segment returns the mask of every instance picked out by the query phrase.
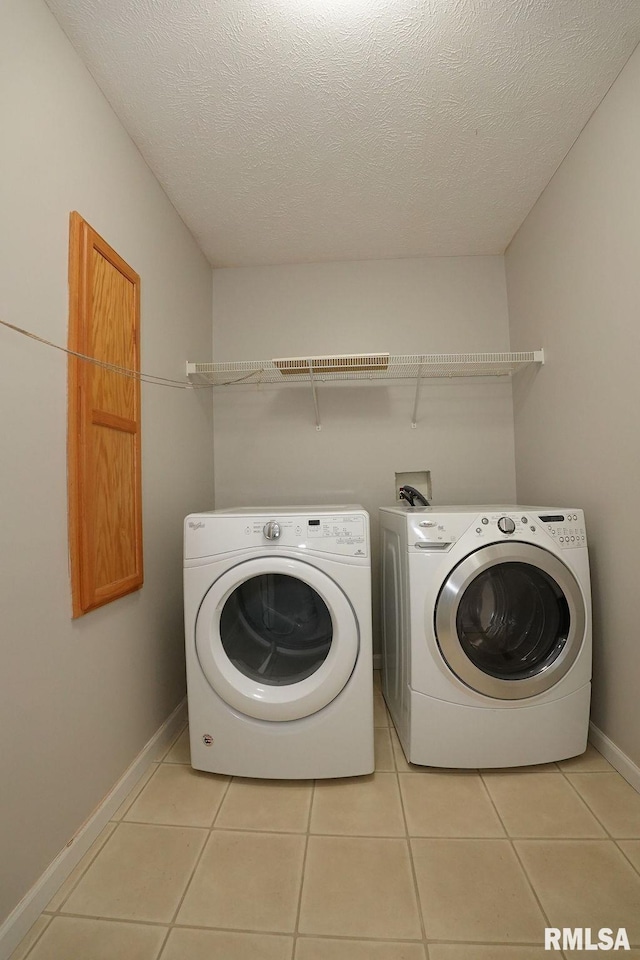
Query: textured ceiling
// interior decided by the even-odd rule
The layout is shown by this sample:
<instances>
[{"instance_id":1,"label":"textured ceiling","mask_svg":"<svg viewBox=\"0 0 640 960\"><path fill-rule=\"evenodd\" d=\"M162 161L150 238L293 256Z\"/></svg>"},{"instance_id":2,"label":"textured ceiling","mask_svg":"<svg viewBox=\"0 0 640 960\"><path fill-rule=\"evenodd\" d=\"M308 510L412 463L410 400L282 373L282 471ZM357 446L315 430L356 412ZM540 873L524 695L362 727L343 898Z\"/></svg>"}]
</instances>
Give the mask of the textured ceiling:
<instances>
[{"instance_id":1,"label":"textured ceiling","mask_svg":"<svg viewBox=\"0 0 640 960\"><path fill-rule=\"evenodd\" d=\"M310 261L501 253L640 39L640 0L46 0L213 266Z\"/></svg>"}]
</instances>

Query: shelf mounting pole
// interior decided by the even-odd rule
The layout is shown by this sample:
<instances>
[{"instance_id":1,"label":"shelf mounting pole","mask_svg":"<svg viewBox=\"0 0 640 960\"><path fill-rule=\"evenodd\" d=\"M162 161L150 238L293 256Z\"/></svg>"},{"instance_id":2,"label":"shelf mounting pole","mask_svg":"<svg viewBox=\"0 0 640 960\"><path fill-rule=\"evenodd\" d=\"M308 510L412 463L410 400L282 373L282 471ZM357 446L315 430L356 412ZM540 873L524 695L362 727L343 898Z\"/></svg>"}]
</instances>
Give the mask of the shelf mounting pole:
<instances>
[{"instance_id":1,"label":"shelf mounting pole","mask_svg":"<svg viewBox=\"0 0 640 960\"><path fill-rule=\"evenodd\" d=\"M419 365L416 383L416 388L413 412L412 416L411 429L417 429L417 416L419 400L419 394L422 376L423 365Z\"/></svg>"},{"instance_id":2,"label":"shelf mounting pole","mask_svg":"<svg viewBox=\"0 0 640 960\"><path fill-rule=\"evenodd\" d=\"M318 401L313 369L312 362L309 362L308 366L315 412L316 431L321 431L321 425Z\"/></svg>"}]
</instances>

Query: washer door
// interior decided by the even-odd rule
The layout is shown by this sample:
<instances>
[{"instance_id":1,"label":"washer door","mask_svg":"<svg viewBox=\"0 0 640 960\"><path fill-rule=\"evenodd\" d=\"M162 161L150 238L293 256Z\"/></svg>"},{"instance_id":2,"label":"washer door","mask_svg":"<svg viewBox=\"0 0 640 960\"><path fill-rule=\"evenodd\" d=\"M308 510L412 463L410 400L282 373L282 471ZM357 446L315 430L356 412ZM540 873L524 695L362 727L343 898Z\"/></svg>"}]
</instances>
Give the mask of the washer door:
<instances>
[{"instance_id":1,"label":"washer door","mask_svg":"<svg viewBox=\"0 0 640 960\"><path fill-rule=\"evenodd\" d=\"M330 577L304 561L277 557L264 557L243 562L227 571L210 587L199 609L196 624L196 649L201 668L213 689L230 706L251 717L275 721L286 721L311 715L332 701L344 687L352 674L359 653L359 631L354 611L344 593Z\"/></svg>"},{"instance_id":2,"label":"washer door","mask_svg":"<svg viewBox=\"0 0 640 960\"><path fill-rule=\"evenodd\" d=\"M497 699L520 699L537 695L553 687L569 670L577 658L584 639L586 614L582 592L573 574L557 557L540 547L518 542L509 542L484 547L467 556L450 572L439 593L435 610L436 639L445 661L458 678L477 692Z\"/></svg>"}]
</instances>

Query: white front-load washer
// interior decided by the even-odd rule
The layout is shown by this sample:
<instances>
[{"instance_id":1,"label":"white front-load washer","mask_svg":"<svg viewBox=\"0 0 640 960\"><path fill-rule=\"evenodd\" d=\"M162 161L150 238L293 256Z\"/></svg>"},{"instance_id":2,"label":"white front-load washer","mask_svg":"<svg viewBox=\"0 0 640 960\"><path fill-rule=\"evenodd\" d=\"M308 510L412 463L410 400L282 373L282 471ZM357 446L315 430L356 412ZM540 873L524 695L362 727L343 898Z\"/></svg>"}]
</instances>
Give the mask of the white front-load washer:
<instances>
[{"instance_id":1,"label":"white front-load washer","mask_svg":"<svg viewBox=\"0 0 640 960\"><path fill-rule=\"evenodd\" d=\"M371 558L368 514L359 505L242 508L189 515L184 525L184 599L188 704L192 766L202 771L258 778L329 778L368 774L374 770L373 687L371 624Z\"/></svg>"},{"instance_id":2,"label":"white front-load washer","mask_svg":"<svg viewBox=\"0 0 640 960\"><path fill-rule=\"evenodd\" d=\"M577 508L494 506L394 507L380 509L382 569L383 691L407 759L416 764L456 768L508 767L553 762L583 753L587 744L591 681L591 601L587 542L583 512Z\"/></svg>"}]
</instances>

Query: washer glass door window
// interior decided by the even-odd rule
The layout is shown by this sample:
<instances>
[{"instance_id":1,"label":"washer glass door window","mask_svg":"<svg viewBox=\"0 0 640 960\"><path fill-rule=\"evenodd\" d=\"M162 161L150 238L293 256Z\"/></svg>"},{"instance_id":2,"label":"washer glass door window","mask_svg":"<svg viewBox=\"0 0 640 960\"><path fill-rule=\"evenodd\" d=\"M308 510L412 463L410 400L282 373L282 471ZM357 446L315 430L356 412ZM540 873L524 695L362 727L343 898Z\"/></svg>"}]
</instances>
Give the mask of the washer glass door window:
<instances>
[{"instance_id":1,"label":"washer glass door window","mask_svg":"<svg viewBox=\"0 0 640 960\"><path fill-rule=\"evenodd\" d=\"M259 720L288 721L310 716L328 705L345 687L355 667L359 651L359 627L352 605L336 580L310 563L292 558L272 556L245 560L226 570L210 586L198 611L195 633L196 650L200 667L211 688L233 709Z\"/></svg>"},{"instance_id":2,"label":"washer glass door window","mask_svg":"<svg viewBox=\"0 0 640 960\"><path fill-rule=\"evenodd\" d=\"M448 665L461 680L473 689L489 696L505 699L518 699L533 696L550 688L564 676L575 661L583 641L585 625L585 607L577 581L563 563L547 551L531 545L512 542L482 548L466 558L450 573L438 596L435 619L438 644Z\"/></svg>"},{"instance_id":3,"label":"washer glass door window","mask_svg":"<svg viewBox=\"0 0 640 960\"><path fill-rule=\"evenodd\" d=\"M283 574L266 573L249 578L235 588L224 604L220 620L220 635L223 648L233 665L247 677L271 685L294 684L313 674L325 660L330 650L333 634L331 615L325 602L314 588L298 578Z\"/></svg>"},{"instance_id":4,"label":"washer glass door window","mask_svg":"<svg viewBox=\"0 0 640 960\"><path fill-rule=\"evenodd\" d=\"M507 680L530 678L551 664L559 654L567 640L570 623L569 606L561 588L547 573L529 564L506 562L497 564L480 573L467 588L458 605L456 621L459 640L465 654L477 668L495 678Z\"/></svg>"}]
</instances>

